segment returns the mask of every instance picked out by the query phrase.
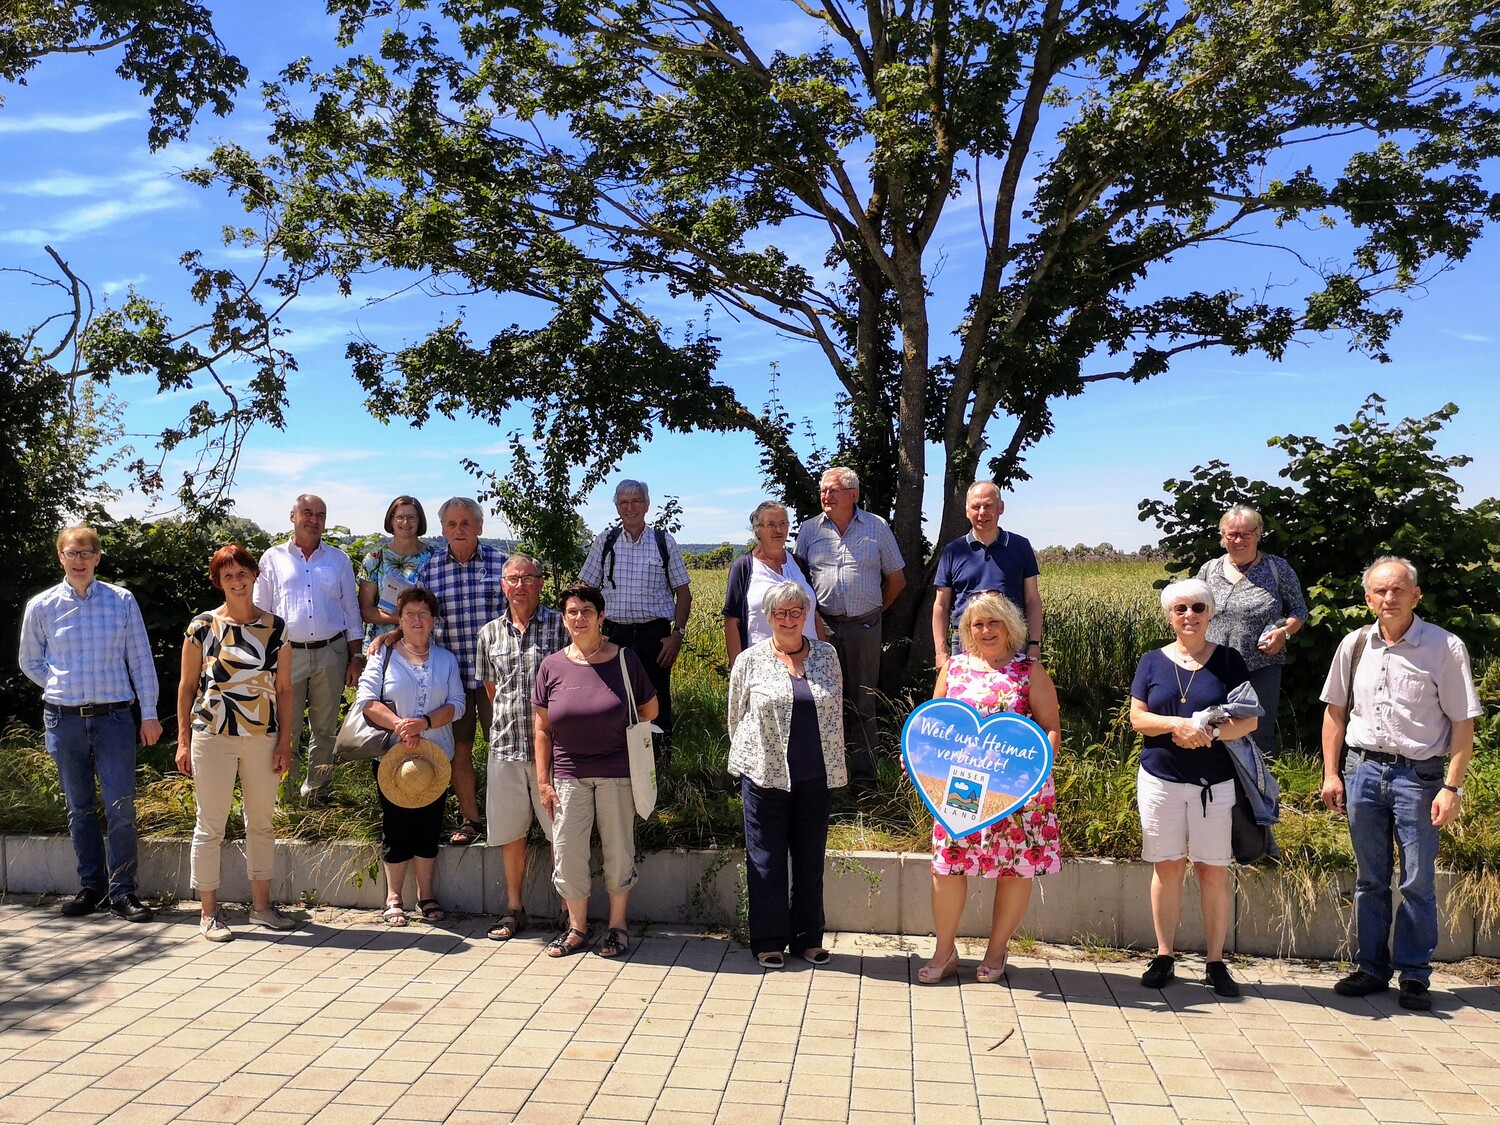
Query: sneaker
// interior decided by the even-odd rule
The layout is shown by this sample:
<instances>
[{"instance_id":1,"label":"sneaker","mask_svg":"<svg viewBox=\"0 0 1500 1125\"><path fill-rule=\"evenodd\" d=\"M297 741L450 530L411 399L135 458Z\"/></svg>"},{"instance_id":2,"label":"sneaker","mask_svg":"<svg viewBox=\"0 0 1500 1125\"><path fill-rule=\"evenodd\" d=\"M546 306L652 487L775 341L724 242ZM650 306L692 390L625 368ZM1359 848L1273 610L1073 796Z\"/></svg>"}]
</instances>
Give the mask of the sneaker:
<instances>
[{"instance_id":1,"label":"sneaker","mask_svg":"<svg viewBox=\"0 0 1500 1125\"><path fill-rule=\"evenodd\" d=\"M1432 1000L1427 985L1414 979L1404 979L1400 981L1398 1003L1402 1008L1415 1011L1429 1011L1432 1007Z\"/></svg>"},{"instance_id":2,"label":"sneaker","mask_svg":"<svg viewBox=\"0 0 1500 1125\"><path fill-rule=\"evenodd\" d=\"M213 915L203 917L200 923L200 932L207 941L218 943L227 942L234 939L234 933L223 921L220 913L216 911Z\"/></svg>"},{"instance_id":3,"label":"sneaker","mask_svg":"<svg viewBox=\"0 0 1500 1125\"><path fill-rule=\"evenodd\" d=\"M1233 979L1224 961L1220 960L1206 962L1205 969L1204 984L1212 988L1215 993L1220 996L1233 998L1241 996L1240 986Z\"/></svg>"},{"instance_id":4,"label":"sneaker","mask_svg":"<svg viewBox=\"0 0 1500 1125\"><path fill-rule=\"evenodd\" d=\"M250 910L248 917L252 923L276 931L289 931L295 929L298 924L297 920L283 913L274 904L262 911Z\"/></svg>"},{"instance_id":5,"label":"sneaker","mask_svg":"<svg viewBox=\"0 0 1500 1125\"><path fill-rule=\"evenodd\" d=\"M105 893L87 888L83 888L74 897L64 902L60 909L61 915L67 917L81 917L94 913L105 899Z\"/></svg>"},{"instance_id":6,"label":"sneaker","mask_svg":"<svg viewBox=\"0 0 1500 1125\"><path fill-rule=\"evenodd\" d=\"M1175 957L1171 955L1159 955L1152 958L1141 978L1142 985L1149 988L1161 989L1175 978Z\"/></svg>"},{"instance_id":7,"label":"sneaker","mask_svg":"<svg viewBox=\"0 0 1500 1125\"><path fill-rule=\"evenodd\" d=\"M145 906L135 894L129 894L111 903L109 909L116 916L135 923L149 922L153 919L154 915L151 909Z\"/></svg>"},{"instance_id":8,"label":"sneaker","mask_svg":"<svg viewBox=\"0 0 1500 1125\"><path fill-rule=\"evenodd\" d=\"M1361 997L1386 991L1389 986L1388 981L1363 970L1357 970L1334 983L1335 994L1348 997Z\"/></svg>"}]
</instances>

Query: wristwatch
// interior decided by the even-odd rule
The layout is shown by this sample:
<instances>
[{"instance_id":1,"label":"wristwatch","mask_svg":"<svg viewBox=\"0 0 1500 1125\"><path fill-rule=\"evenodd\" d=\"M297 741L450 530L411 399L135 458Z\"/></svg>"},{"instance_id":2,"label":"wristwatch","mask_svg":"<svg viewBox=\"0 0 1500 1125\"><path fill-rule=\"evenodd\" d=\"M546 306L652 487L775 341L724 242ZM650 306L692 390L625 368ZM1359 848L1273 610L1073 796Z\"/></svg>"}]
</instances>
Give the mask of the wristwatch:
<instances>
[{"instance_id":1,"label":"wristwatch","mask_svg":"<svg viewBox=\"0 0 1500 1125\"><path fill-rule=\"evenodd\" d=\"M1461 785L1455 786L1444 782L1441 787L1446 790L1460 797L1463 795L1463 786Z\"/></svg>"},{"instance_id":2,"label":"wristwatch","mask_svg":"<svg viewBox=\"0 0 1500 1125\"><path fill-rule=\"evenodd\" d=\"M685 639L687 635L687 631L685 626L681 627L674 627L672 632L680 638Z\"/></svg>"},{"instance_id":3,"label":"wristwatch","mask_svg":"<svg viewBox=\"0 0 1500 1125\"><path fill-rule=\"evenodd\" d=\"M1209 728L1209 732L1215 741L1219 741L1221 736L1220 733L1220 725L1214 725Z\"/></svg>"}]
</instances>

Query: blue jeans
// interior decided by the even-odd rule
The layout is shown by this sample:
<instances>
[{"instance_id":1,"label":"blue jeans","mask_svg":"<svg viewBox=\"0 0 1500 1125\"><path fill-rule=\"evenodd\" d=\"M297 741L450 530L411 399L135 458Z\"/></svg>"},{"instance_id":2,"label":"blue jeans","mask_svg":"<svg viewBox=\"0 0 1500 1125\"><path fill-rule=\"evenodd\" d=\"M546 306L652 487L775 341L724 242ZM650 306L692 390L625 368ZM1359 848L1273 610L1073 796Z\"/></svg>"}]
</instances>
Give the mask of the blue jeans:
<instances>
[{"instance_id":1,"label":"blue jeans","mask_svg":"<svg viewBox=\"0 0 1500 1125\"><path fill-rule=\"evenodd\" d=\"M93 717L62 715L48 709L44 711L45 747L56 765L65 795L70 834L78 862L77 870L82 888L106 894L112 903L136 891L137 839L134 802L137 732L131 709L123 709ZM96 806L95 776L103 799L108 839L101 835Z\"/></svg>"},{"instance_id":2,"label":"blue jeans","mask_svg":"<svg viewBox=\"0 0 1500 1125\"><path fill-rule=\"evenodd\" d=\"M791 792L757 786L746 776L741 779L747 862L747 898L750 947L752 954L790 950L794 954L822 946L824 934L823 879L832 796L824 779L792 783Z\"/></svg>"},{"instance_id":3,"label":"blue jeans","mask_svg":"<svg viewBox=\"0 0 1500 1125\"><path fill-rule=\"evenodd\" d=\"M1356 748L1350 748L1345 767L1346 806L1357 865L1357 879L1354 898L1358 968L1386 981L1394 974L1426 984L1430 976L1430 961L1439 939L1435 879L1439 831L1431 822L1431 808L1444 780L1445 760L1442 756L1412 764L1389 765L1365 759ZM1393 845L1399 854L1402 901L1395 915L1394 938L1391 942Z\"/></svg>"}]
</instances>

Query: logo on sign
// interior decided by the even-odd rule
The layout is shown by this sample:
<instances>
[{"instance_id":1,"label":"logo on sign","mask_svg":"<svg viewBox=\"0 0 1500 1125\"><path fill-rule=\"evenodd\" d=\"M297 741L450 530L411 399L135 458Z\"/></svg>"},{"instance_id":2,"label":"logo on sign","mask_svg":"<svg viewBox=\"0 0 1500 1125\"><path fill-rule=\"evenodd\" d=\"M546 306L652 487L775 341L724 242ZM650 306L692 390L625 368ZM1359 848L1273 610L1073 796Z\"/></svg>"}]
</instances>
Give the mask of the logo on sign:
<instances>
[{"instance_id":1,"label":"logo on sign","mask_svg":"<svg viewBox=\"0 0 1500 1125\"><path fill-rule=\"evenodd\" d=\"M984 717L971 705L958 699L934 699L921 704L909 715L901 734L902 761L924 804L949 834L956 837L972 834L996 823L1018 810L1039 792L1053 768L1053 748L1044 730L1029 718L1007 711Z\"/></svg>"}]
</instances>

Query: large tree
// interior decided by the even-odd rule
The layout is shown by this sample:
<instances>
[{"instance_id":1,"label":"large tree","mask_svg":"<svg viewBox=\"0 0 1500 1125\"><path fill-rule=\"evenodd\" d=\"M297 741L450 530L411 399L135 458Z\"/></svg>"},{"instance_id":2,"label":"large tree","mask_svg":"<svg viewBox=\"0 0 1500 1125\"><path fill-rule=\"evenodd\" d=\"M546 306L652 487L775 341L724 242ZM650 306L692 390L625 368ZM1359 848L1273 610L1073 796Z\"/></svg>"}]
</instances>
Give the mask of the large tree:
<instances>
[{"instance_id":1,"label":"large tree","mask_svg":"<svg viewBox=\"0 0 1500 1125\"><path fill-rule=\"evenodd\" d=\"M1463 257L1500 204L1479 171L1500 145L1490 81L1500 60L1493 4L1456 0L1307 3L1302 0L1205 0L1149 4L895 0L722 4L707 0L329 0L353 56L322 73L299 61L266 91L275 122L269 156L225 147L201 179L220 179L272 219L276 248L299 268L340 278L392 268L446 295L521 294L538 302L533 318L477 341L454 316L415 343L360 341L349 352L376 414L423 422L433 410L499 420L518 402L532 405L534 435L579 451L590 482L657 428L748 429L761 442L765 469L803 514L815 507L814 473L830 455L861 472L866 506L890 518L915 580L889 615L889 635L909 634L933 573L921 520L932 443L942 452L931 474L943 500L938 542L964 530L963 491L976 474L1024 480L1024 452L1052 429L1051 404L1102 380L1145 381L1185 353L1217 348L1278 358L1300 333L1336 333L1380 359L1400 312L1392 296ZM719 354L698 307L761 321L820 356L846 420L828 452L796 449L778 408L754 409L714 374ZM944 223L977 221L981 242L958 323L933 322ZM1220 277L1201 291L1177 272L1198 247L1245 242L1246 278ZM655 314L663 287L683 304L674 324ZM1269 284L1265 252L1296 232Z\"/></svg>"}]
</instances>

